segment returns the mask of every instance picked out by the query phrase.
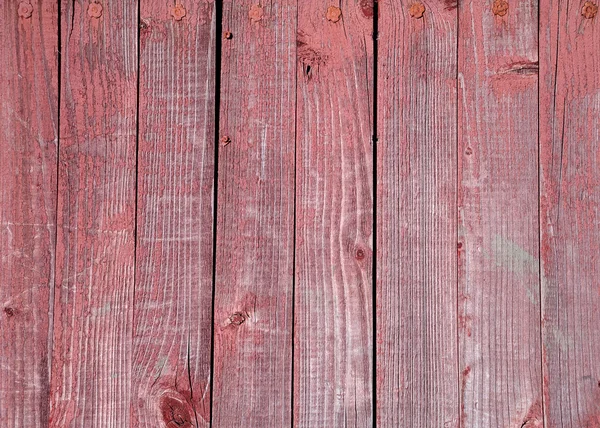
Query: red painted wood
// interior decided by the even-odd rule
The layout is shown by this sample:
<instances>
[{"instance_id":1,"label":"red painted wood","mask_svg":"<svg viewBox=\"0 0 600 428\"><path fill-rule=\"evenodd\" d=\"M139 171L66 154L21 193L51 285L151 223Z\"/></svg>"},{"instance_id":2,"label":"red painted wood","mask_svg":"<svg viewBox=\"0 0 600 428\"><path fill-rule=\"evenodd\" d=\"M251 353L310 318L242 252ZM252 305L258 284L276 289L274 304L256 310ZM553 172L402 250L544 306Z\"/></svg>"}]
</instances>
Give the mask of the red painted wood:
<instances>
[{"instance_id":1,"label":"red painted wood","mask_svg":"<svg viewBox=\"0 0 600 428\"><path fill-rule=\"evenodd\" d=\"M259 4L249 0L240 1L226 0L223 6L223 30L231 33L232 38L223 40L222 56L220 133L223 142L218 151L218 182L215 305L214 332L215 338L214 371L213 427L229 427L241 425L263 427L281 427L290 425L291 417L293 241L294 197L294 151L296 60L296 1L280 0Z\"/></svg>"},{"instance_id":2,"label":"red painted wood","mask_svg":"<svg viewBox=\"0 0 600 428\"><path fill-rule=\"evenodd\" d=\"M487 3L476 1L460 1L459 14L459 226L459 325L461 426L542 426L539 274L537 96L538 72L537 19L538 9L535 1L508 1L508 10L504 10L502 1Z\"/></svg>"},{"instance_id":3,"label":"red painted wood","mask_svg":"<svg viewBox=\"0 0 600 428\"><path fill-rule=\"evenodd\" d=\"M0 7L0 57L3 63L0 72L0 241L0 425L7 427L47 427L49 370L51 359L49 336L52 323L49 311L54 283L57 131L58 101L57 23L58 7L50 1L21 4L15 1L5 1Z\"/></svg>"},{"instance_id":4,"label":"red painted wood","mask_svg":"<svg viewBox=\"0 0 600 428\"><path fill-rule=\"evenodd\" d=\"M372 47L373 7L370 2L353 2L330 8L332 2L321 0L299 2L298 16L297 125L296 245L294 391L294 427L366 427L372 425L373 410L372 375L373 326L372 289L373 177L372 123L373 53Z\"/></svg>"},{"instance_id":5,"label":"red painted wood","mask_svg":"<svg viewBox=\"0 0 600 428\"><path fill-rule=\"evenodd\" d=\"M545 409L547 427L575 427L600 428L600 345L598 330L600 323L600 298L598 282L599 275L600 235L598 211L600 183L600 136L598 132L598 122L600 118L600 64L598 15L587 19L582 13L594 11L582 9L585 2L546 0L540 2L540 136L541 181L542 281Z\"/></svg>"},{"instance_id":6,"label":"red painted wood","mask_svg":"<svg viewBox=\"0 0 600 428\"><path fill-rule=\"evenodd\" d=\"M456 98L457 16L456 5L450 2L434 2L419 6L410 1L382 0L380 4L378 71L377 217L377 293L376 297L377 329L377 423L383 427L452 427L458 424L458 396L456 288L457 269L456 254L457 236L456 215Z\"/></svg>"},{"instance_id":7,"label":"red painted wood","mask_svg":"<svg viewBox=\"0 0 600 428\"><path fill-rule=\"evenodd\" d=\"M167 3L141 0L139 140L138 171L138 232L137 236L132 407L134 426L210 426L210 373L212 322L212 272L213 210L215 87L215 4L198 0L181 3L186 16L177 21L177 9Z\"/></svg>"},{"instance_id":8,"label":"red painted wood","mask_svg":"<svg viewBox=\"0 0 600 428\"><path fill-rule=\"evenodd\" d=\"M75 426L95 427L128 426L130 422L130 408L134 258L136 137L137 33L137 3L123 0L99 3L64 0L61 4L62 52L58 192L56 292L54 311L54 349L52 366L50 426L59 428Z\"/></svg>"}]
</instances>

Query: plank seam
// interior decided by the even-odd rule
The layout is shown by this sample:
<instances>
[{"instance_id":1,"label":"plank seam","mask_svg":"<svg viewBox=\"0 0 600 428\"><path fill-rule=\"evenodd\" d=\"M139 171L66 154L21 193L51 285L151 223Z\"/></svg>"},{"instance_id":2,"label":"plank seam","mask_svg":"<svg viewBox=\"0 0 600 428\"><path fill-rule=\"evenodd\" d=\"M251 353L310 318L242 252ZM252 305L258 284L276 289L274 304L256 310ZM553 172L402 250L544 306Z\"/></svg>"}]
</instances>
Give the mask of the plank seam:
<instances>
[{"instance_id":1,"label":"plank seam","mask_svg":"<svg viewBox=\"0 0 600 428\"><path fill-rule=\"evenodd\" d=\"M377 427L377 307L376 303L377 287L377 198L378 191L377 172L378 119L378 59L379 5L378 0L373 0L373 7L372 39L373 47L373 104L372 108L373 126L372 146L373 166L373 230L372 234L373 238L372 261L372 321L373 325L372 342L372 389L371 393L372 397L372 426Z\"/></svg>"},{"instance_id":2,"label":"plank seam","mask_svg":"<svg viewBox=\"0 0 600 428\"><path fill-rule=\"evenodd\" d=\"M222 41L221 37L223 25L223 0L217 0L215 3L215 17L216 25L215 36L216 40L215 47L215 104L214 115L215 119L213 177L213 191L212 258L212 275L211 333L210 374L210 407L209 427L213 426L214 379L215 341L215 325L216 273L217 251L217 234L218 172L220 121L220 101L221 79L222 55Z\"/></svg>"}]
</instances>

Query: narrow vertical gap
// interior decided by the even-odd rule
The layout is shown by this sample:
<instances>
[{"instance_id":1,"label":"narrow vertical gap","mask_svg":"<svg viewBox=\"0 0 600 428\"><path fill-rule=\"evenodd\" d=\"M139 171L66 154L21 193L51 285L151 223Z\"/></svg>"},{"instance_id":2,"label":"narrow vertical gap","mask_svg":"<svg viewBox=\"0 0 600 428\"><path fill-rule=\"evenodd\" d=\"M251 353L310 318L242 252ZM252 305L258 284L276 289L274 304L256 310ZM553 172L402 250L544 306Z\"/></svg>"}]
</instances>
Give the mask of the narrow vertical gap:
<instances>
[{"instance_id":1,"label":"narrow vertical gap","mask_svg":"<svg viewBox=\"0 0 600 428\"><path fill-rule=\"evenodd\" d=\"M47 343L48 347L47 351L48 355L47 367L48 379L48 404L47 402L48 417L50 417L49 412L52 393L51 394L54 337L54 308L56 288L57 267L58 221L58 207L60 160L60 118L61 104L62 74L62 4L59 2L57 13L57 30L58 34L57 41L57 65L58 69L57 78L57 113L56 148L56 172L55 181L56 191L55 195L54 242L53 276L52 285L49 291L49 319Z\"/></svg>"},{"instance_id":2,"label":"narrow vertical gap","mask_svg":"<svg viewBox=\"0 0 600 428\"><path fill-rule=\"evenodd\" d=\"M372 351L372 413L373 417L372 422L373 427L377 427L377 363L376 359L377 353L377 312L376 308L377 282L377 197L378 190L377 175L377 155L378 133L378 57L379 6L378 0L374 0L373 5L373 90L373 103L372 107L373 123L373 134L372 138L373 158L373 240L372 263L372 318L373 316Z\"/></svg>"},{"instance_id":3,"label":"narrow vertical gap","mask_svg":"<svg viewBox=\"0 0 600 428\"><path fill-rule=\"evenodd\" d=\"M542 415L542 424L544 428L546 427L544 391L544 374L543 351L544 347L543 334L543 307L544 303L543 294L542 274L543 270L542 263L542 245L541 208L542 186L541 154L540 113L540 78L541 74L540 59L540 33L541 29L540 22L540 3L538 0L537 5L537 20L538 30L537 35L538 67L537 84L538 98L537 121L538 163L538 255L539 261L538 265L539 295L539 313L540 321L539 325L540 331L540 384Z\"/></svg>"},{"instance_id":4,"label":"narrow vertical gap","mask_svg":"<svg viewBox=\"0 0 600 428\"><path fill-rule=\"evenodd\" d=\"M210 425L212 428L213 422L214 382L215 331L215 301L216 279L217 246L218 182L219 137L220 127L220 100L221 78L222 54L223 2L223 0L217 0L215 3L215 36L216 40L215 47L215 76L214 95L215 99L214 108L214 139L213 188L213 221L212 251L213 255L212 264L212 293L211 316L211 346L210 369Z\"/></svg>"},{"instance_id":5,"label":"narrow vertical gap","mask_svg":"<svg viewBox=\"0 0 600 428\"><path fill-rule=\"evenodd\" d=\"M290 419L291 427L294 428L294 416L295 410L294 406L295 374L295 324L296 320L295 316L296 300L296 253L297 231L297 195L298 191L297 186L297 145L298 135L297 131L298 109L298 82L299 62L297 56L297 43L296 46L296 53L295 92L294 131L294 174L293 183L294 189L293 212L293 246L292 285L292 320L291 343L291 370ZM299 21L299 8L298 3L303 0L296 1L296 32L298 31Z\"/></svg>"},{"instance_id":6,"label":"narrow vertical gap","mask_svg":"<svg viewBox=\"0 0 600 428\"><path fill-rule=\"evenodd\" d=\"M140 73L141 35L141 0L137 0L137 14L136 25L137 39L136 74L136 116L135 121L136 131L135 154L135 204L134 227L134 255L133 278L131 310L131 339L132 349L134 349L133 345L135 336L135 326L136 290L138 278L138 264L137 260L138 248L138 196L139 192L138 188L139 178L139 150L140 128L140 88L141 80ZM132 353L130 361L130 375L133 373L134 355Z\"/></svg>"},{"instance_id":7,"label":"narrow vertical gap","mask_svg":"<svg viewBox=\"0 0 600 428\"><path fill-rule=\"evenodd\" d=\"M459 200L460 184L459 177L461 155L460 150L460 136L459 132L460 126L459 122L460 118L459 111L459 61L460 39L460 13L462 2L457 1L456 14L456 85L455 114L456 122L455 126L456 132L456 152L455 209L456 209L455 218L456 238L457 248L461 238L459 233L460 211ZM456 362L457 384L457 400L458 404L457 413L458 427L461 428L462 424L462 413L463 399L461 391L462 377L460 362L460 324L459 326L460 313L460 255L457 249L456 254L456 323L455 327L456 335ZM466 244L463 243L463 249Z\"/></svg>"}]
</instances>

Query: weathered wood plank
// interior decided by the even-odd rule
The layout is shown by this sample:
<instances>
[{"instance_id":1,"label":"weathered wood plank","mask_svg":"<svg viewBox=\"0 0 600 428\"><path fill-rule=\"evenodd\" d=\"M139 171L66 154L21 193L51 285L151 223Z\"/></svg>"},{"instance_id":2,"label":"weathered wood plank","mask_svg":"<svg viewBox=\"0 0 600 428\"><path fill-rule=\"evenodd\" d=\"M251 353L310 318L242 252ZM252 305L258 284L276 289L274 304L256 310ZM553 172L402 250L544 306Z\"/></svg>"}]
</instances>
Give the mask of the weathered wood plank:
<instances>
[{"instance_id":1,"label":"weathered wood plank","mask_svg":"<svg viewBox=\"0 0 600 428\"><path fill-rule=\"evenodd\" d=\"M540 132L541 186L542 282L545 410L547 427L600 427L600 335L600 297L598 283L600 275L600 232L598 207L600 202L600 136L598 124L600 117L600 56L599 47L600 33L597 10L591 2L556 0L542 0L540 4Z\"/></svg>"},{"instance_id":2,"label":"weathered wood plank","mask_svg":"<svg viewBox=\"0 0 600 428\"><path fill-rule=\"evenodd\" d=\"M138 9L137 2L121 0L100 3L62 0L61 49L62 54L58 188L56 291L54 311L54 350L51 387L51 427L83 426L88 427L129 426L130 420L131 354L134 259L136 137L136 112Z\"/></svg>"},{"instance_id":3,"label":"weathered wood plank","mask_svg":"<svg viewBox=\"0 0 600 428\"><path fill-rule=\"evenodd\" d=\"M223 14L223 30L231 33L231 38L223 40L221 80L221 137L225 140L218 150L218 182L215 303L215 327L213 425L217 427L248 426L285 426L291 423L292 318L294 187L295 76L296 68L296 0L278 0L260 4L252 0L225 0Z\"/></svg>"},{"instance_id":4,"label":"weathered wood plank","mask_svg":"<svg viewBox=\"0 0 600 428\"><path fill-rule=\"evenodd\" d=\"M373 178L372 122L373 66L373 5L371 1L344 3L341 9L324 0L300 1L298 7L297 133L296 240L294 394L294 427L366 427L372 425L373 410L372 375L373 327L372 288Z\"/></svg>"},{"instance_id":5,"label":"weathered wood plank","mask_svg":"<svg viewBox=\"0 0 600 428\"><path fill-rule=\"evenodd\" d=\"M210 371L212 330L213 190L214 171L215 79L215 5L201 0L187 1L176 8L171 4L150 0L141 0L139 137L138 174L138 231L137 235L133 375L133 422L135 426L210 426Z\"/></svg>"},{"instance_id":6,"label":"weathered wood plank","mask_svg":"<svg viewBox=\"0 0 600 428\"><path fill-rule=\"evenodd\" d=\"M458 422L457 314L456 303L457 258L456 169L457 150L456 133L457 14L456 5L451 2L430 2L425 5L411 1L381 0L379 23L377 183L377 293L376 297L377 325L377 418L379 426L434 427L456 426Z\"/></svg>"},{"instance_id":7,"label":"weathered wood plank","mask_svg":"<svg viewBox=\"0 0 600 428\"><path fill-rule=\"evenodd\" d=\"M459 11L459 247L459 326L461 425L486 427L541 426L542 422L539 275L537 98L538 91L537 0L525 0L484 2L470 0L460 2Z\"/></svg>"},{"instance_id":8,"label":"weathered wood plank","mask_svg":"<svg viewBox=\"0 0 600 428\"><path fill-rule=\"evenodd\" d=\"M56 164L58 129L58 57L58 7L53 1L34 2L5 1L0 6L0 57L3 63L0 69L0 112L0 382L0 420L3 427L47 427L49 407L49 367L51 356L49 337L51 326L50 308L54 285L56 192Z\"/></svg>"}]
</instances>

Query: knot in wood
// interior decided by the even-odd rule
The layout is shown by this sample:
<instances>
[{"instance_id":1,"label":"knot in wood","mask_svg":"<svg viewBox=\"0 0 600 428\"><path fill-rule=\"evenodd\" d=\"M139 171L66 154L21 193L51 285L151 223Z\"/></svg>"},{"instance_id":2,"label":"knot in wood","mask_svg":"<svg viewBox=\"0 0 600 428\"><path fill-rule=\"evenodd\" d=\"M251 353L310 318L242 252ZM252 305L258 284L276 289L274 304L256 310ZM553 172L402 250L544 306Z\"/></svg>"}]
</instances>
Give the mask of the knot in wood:
<instances>
[{"instance_id":1,"label":"knot in wood","mask_svg":"<svg viewBox=\"0 0 600 428\"><path fill-rule=\"evenodd\" d=\"M355 256L357 260L363 260L365 257L365 253L363 249L362 248L358 248L356 251L356 252Z\"/></svg>"},{"instance_id":2,"label":"knot in wood","mask_svg":"<svg viewBox=\"0 0 600 428\"><path fill-rule=\"evenodd\" d=\"M171 10L171 14L173 18L177 21L181 21L186 15L186 10L183 5L179 4L175 4L175 5Z\"/></svg>"},{"instance_id":3,"label":"knot in wood","mask_svg":"<svg viewBox=\"0 0 600 428\"><path fill-rule=\"evenodd\" d=\"M326 13L326 19L334 23L338 22L340 20L342 13L340 8L335 6L329 6Z\"/></svg>"},{"instance_id":4,"label":"knot in wood","mask_svg":"<svg viewBox=\"0 0 600 428\"><path fill-rule=\"evenodd\" d=\"M236 312L231 315L230 315L229 319L230 323L238 326L244 323L246 319L245 315L240 312Z\"/></svg>"},{"instance_id":5,"label":"knot in wood","mask_svg":"<svg viewBox=\"0 0 600 428\"><path fill-rule=\"evenodd\" d=\"M425 10L425 6L421 3L417 2L412 4L409 8L409 13L413 18L418 19L422 18L424 14Z\"/></svg>"},{"instance_id":6,"label":"knot in wood","mask_svg":"<svg viewBox=\"0 0 600 428\"><path fill-rule=\"evenodd\" d=\"M221 144L224 146L228 145L231 141L230 137L228 136L222 136L220 142L221 140Z\"/></svg>"},{"instance_id":7,"label":"knot in wood","mask_svg":"<svg viewBox=\"0 0 600 428\"><path fill-rule=\"evenodd\" d=\"M590 1L586 1L583 6L582 11L582 16L583 16L587 19L591 19L595 17L597 13L598 9L598 7L595 3Z\"/></svg>"},{"instance_id":8,"label":"knot in wood","mask_svg":"<svg viewBox=\"0 0 600 428\"><path fill-rule=\"evenodd\" d=\"M93 2L89 4L88 9L88 15L93 18L99 18L102 16L103 8L101 4L96 2Z\"/></svg>"},{"instance_id":9,"label":"knot in wood","mask_svg":"<svg viewBox=\"0 0 600 428\"><path fill-rule=\"evenodd\" d=\"M261 5L259 4L254 4L256 5L252 5L249 11L249 18L254 22L258 22L262 19L263 15L263 9Z\"/></svg>"},{"instance_id":10,"label":"knot in wood","mask_svg":"<svg viewBox=\"0 0 600 428\"><path fill-rule=\"evenodd\" d=\"M508 12L509 5L507 1L505 0L495 0L493 4L492 9L493 13L497 16L505 16Z\"/></svg>"},{"instance_id":11,"label":"knot in wood","mask_svg":"<svg viewBox=\"0 0 600 428\"><path fill-rule=\"evenodd\" d=\"M13 317L15 314L15 310L11 307L6 307L5 306L4 311L8 318L9 317Z\"/></svg>"},{"instance_id":12,"label":"knot in wood","mask_svg":"<svg viewBox=\"0 0 600 428\"><path fill-rule=\"evenodd\" d=\"M465 154L467 155L471 155L473 152L472 148L471 147L467 147L465 150Z\"/></svg>"},{"instance_id":13,"label":"knot in wood","mask_svg":"<svg viewBox=\"0 0 600 428\"><path fill-rule=\"evenodd\" d=\"M23 1L19 3L18 10L18 14L21 18L25 18L26 19L31 17L33 12L33 6L28 2Z\"/></svg>"}]
</instances>

